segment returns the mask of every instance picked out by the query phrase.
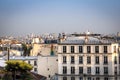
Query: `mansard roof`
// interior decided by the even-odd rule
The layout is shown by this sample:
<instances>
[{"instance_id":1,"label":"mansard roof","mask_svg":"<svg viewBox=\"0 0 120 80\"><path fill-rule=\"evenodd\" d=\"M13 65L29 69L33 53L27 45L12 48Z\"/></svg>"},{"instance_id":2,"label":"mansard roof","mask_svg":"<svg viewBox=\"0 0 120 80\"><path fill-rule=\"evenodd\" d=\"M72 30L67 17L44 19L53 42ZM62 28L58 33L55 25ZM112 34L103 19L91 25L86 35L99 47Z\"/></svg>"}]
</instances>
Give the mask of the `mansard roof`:
<instances>
[{"instance_id":1,"label":"mansard roof","mask_svg":"<svg viewBox=\"0 0 120 80\"><path fill-rule=\"evenodd\" d=\"M90 36L72 36L65 39L65 40L59 43L60 44L94 44L92 45L96 44L94 45L99 44L110 44L114 42L115 41L112 41L108 39L101 39L100 37Z\"/></svg>"}]
</instances>

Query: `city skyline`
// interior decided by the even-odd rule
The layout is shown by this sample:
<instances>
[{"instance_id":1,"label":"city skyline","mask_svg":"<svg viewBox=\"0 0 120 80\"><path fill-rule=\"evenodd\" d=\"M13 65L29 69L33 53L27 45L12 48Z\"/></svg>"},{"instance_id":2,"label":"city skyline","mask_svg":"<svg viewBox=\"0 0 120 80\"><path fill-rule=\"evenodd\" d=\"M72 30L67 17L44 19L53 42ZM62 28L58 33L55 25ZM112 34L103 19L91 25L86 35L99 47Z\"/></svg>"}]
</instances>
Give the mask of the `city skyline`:
<instances>
[{"instance_id":1,"label":"city skyline","mask_svg":"<svg viewBox=\"0 0 120 80\"><path fill-rule=\"evenodd\" d=\"M55 33L66 32L70 33L77 32L85 32L86 30L90 30L91 32L104 34L105 33L115 33L119 32L120 18L120 1L118 0L105 0L107 1L101 0L57 0L13 0L1 0L0 3L0 36L7 35L14 35L14 36L27 34L32 33L38 34L45 33Z\"/></svg>"}]
</instances>

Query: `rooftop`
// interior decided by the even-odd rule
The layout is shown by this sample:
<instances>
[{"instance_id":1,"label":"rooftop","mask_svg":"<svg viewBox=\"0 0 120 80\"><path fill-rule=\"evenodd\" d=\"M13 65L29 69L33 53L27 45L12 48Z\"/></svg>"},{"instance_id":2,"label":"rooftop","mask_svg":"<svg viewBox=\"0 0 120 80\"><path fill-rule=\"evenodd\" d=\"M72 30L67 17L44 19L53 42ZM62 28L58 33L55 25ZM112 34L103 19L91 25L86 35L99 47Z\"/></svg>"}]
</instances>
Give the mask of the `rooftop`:
<instances>
[{"instance_id":1,"label":"rooftop","mask_svg":"<svg viewBox=\"0 0 120 80\"><path fill-rule=\"evenodd\" d=\"M38 57L36 56L14 56L10 57L10 60L37 60ZM2 58L6 60L7 58L6 57Z\"/></svg>"},{"instance_id":2,"label":"rooftop","mask_svg":"<svg viewBox=\"0 0 120 80\"><path fill-rule=\"evenodd\" d=\"M72 36L67 38L65 38L67 39L63 41L58 44L109 44L113 42L115 42L108 39L101 39L100 37L90 36Z\"/></svg>"}]
</instances>

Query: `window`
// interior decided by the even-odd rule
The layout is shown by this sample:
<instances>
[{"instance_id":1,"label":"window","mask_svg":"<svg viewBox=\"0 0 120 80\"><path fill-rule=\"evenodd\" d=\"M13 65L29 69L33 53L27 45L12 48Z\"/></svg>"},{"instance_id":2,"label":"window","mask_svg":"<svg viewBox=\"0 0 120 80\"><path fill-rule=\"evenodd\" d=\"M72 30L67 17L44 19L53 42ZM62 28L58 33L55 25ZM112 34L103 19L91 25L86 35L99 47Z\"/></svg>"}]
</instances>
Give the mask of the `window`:
<instances>
[{"instance_id":1,"label":"window","mask_svg":"<svg viewBox=\"0 0 120 80\"><path fill-rule=\"evenodd\" d=\"M52 76L48 75L49 78Z\"/></svg>"},{"instance_id":2,"label":"window","mask_svg":"<svg viewBox=\"0 0 120 80\"><path fill-rule=\"evenodd\" d=\"M114 46L114 53L116 53L116 46Z\"/></svg>"},{"instance_id":3,"label":"window","mask_svg":"<svg viewBox=\"0 0 120 80\"><path fill-rule=\"evenodd\" d=\"M2 47L2 51L4 51L4 47Z\"/></svg>"},{"instance_id":4,"label":"window","mask_svg":"<svg viewBox=\"0 0 120 80\"><path fill-rule=\"evenodd\" d=\"M37 61L34 61L34 66L38 65L37 64Z\"/></svg>"},{"instance_id":5,"label":"window","mask_svg":"<svg viewBox=\"0 0 120 80\"><path fill-rule=\"evenodd\" d=\"M83 67L79 67L79 74L83 74Z\"/></svg>"},{"instance_id":6,"label":"window","mask_svg":"<svg viewBox=\"0 0 120 80\"><path fill-rule=\"evenodd\" d=\"M98 71L100 71L98 66L97 68L96 66L96 74L97 74L101 73Z\"/></svg>"},{"instance_id":7,"label":"window","mask_svg":"<svg viewBox=\"0 0 120 80\"><path fill-rule=\"evenodd\" d=\"M115 80L117 80L117 77L115 77Z\"/></svg>"},{"instance_id":8,"label":"window","mask_svg":"<svg viewBox=\"0 0 120 80\"><path fill-rule=\"evenodd\" d=\"M91 80L91 77L88 77L88 80Z\"/></svg>"},{"instance_id":9,"label":"window","mask_svg":"<svg viewBox=\"0 0 120 80\"><path fill-rule=\"evenodd\" d=\"M71 67L71 74L75 74L75 67Z\"/></svg>"},{"instance_id":10,"label":"window","mask_svg":"<svg viewBox=\"0 0 120 80\"><path fill-rule=\"evenodd\" d=\"M108 77L105 77L104 80L108 80Z\"/></svg>"},{"instance_id":11,"label":"window","mask_svg":"<svg viewBox=\"0 0 120 80\"><path fill-rule=\"evenodd\" d=\"M63 63L66 63L66 56L63 56Z\"/></svg>"},{"instance_id":12,"label":"window","mask_svg":"<svg viewBox=\"0 0 120 80\"><path fill-rule=\"evenodd\" d=\"M34 71L37 72L37 68L34 68Z\"/></svg>"},{"instance_id":13,"label":"window","mask_svg":"<svg viewBox=\"0 0 120 80\"><path fill-rule=\"evenodd\" d=\"M99 46L95 46L95 53L99 53Z\"/></svg>"},{"instance_id":14,"label":"window","mask_svg":"<svg viewBox=\"0 0 120 80\"><path fill-rule=\"evenodd\" d=\"M17 49L19 52L21 50L19 46Z\"/></svg>"},{"instance_id":15,"label":"window","mask_svg":"<svg viewBox=\"0 0 120 80\"><path fill-rule=\"evenodd\" d=\"M79 53L83 53L83 47L81 46L79 46Z\"/></svg>"},{"instance_id":16,"label":"window","mask_svg":"<svg viewBox=\"0 0 120 80\"><path fill-rule=\"evenodd\" d=\"M22 47L21 49L20 47L20 51L23 51Z\"/></svg>"},{"instance_id":17,"label":"window","mask_svg":"<svg viewBox=\"0 0 120 80\"><path fill-rule=\"evenodd\" d=\"M71 53L74 53L74 46L71 46Z\"/></svg>"},{"instance_id":18,"label":"window","mask_svg":"<svg viewBox=\"0 0 120 80\"><path fill-rule=\"evenodd\" d=\"M90 74L91 74L91 67L87 67L87 73Z\"/></svg>"},{"instance_id":19,"label":"window","mask_svg":"<svg viewBox=\"0 0 120 80\"><path fill-rule=\"evenodd\" d=\"M115 75L117 75L117 67L115 67L114 70Z\"/></svg>"},{"instance_id":20,"label":"window","mask_svg":"<svg viewBox=\"0 0 120 80\"><path fill-rule=\"evenodd\" d=\"M117 56L115 56L114 59L114 64L117 64Z\"/></svg>"},{"instance_id":21,"label":"window","mask_svg":"<svg viewBox=\"0 0 120 80\"><path fill-rule=\"evenodd\" d=\"M67 77L65 76L64 75L63 80L67 80Z\"/></svg>"},{"instance_id":22,"label":"window","mask_svg":"<svg viewBox=\"0 0 120 80\"><path fill-rule=\"evenodd\" d=\"M108 64L108 57L106 56L104 56L104 64Z\"/></svg>"},{"instance_id":23,"label":"window","mask_svg":"<svg viewBox=\"0 0 120 80\"><path fill-rule=\"evenodd\" d=\"M83 80L83 77L79 77L79 80Z\"/></svg>"},{"instance_id":24,"label":"window","mask_svg":"<svg viewBox=\"0 0 120 80\"><path fill-rule=\"evenodd\" d=\"M91 53L91 47L89 46L87 46L87 53Z\"/></svg>"},{"instance_id":25,"label":"window","mask_svg":"<svg viewBox=\"0 0 120 80\"><path fill-rule=\"evenodd\" d=\"M3 51L3 47L1 45L0 50Z\"/></svg>"},{"instance_id":26,"label":"window","mask_svg":"<svg viewBox=\"0 0 120 80\"><path fill-rule=\"evenodd\" d=\"M10 48L4 47L4 51L6 51Z\"/></svg>"},{"instance_id":27,"label":"window","mask_svg":"<svg viewBox=\"0 0 120 80\"><path fill-rule=\"evenodd\" d=\"M75 80L75 77L71 77L71 80Z\"/></svg>"},{"instance_id":28,"label":"window","mask_svg":"<svg viewBox=\"0 0 120 80\"><path fill-rule=\"evenodd\" d=\"M100 80L100 78L98 77L96 77L96 80Z\"/></svg>"},{"instance_id":29,"label":"window","mask_svg":"<svg viewBox=\"0 0 120 80\"><path fill-rule=\"evenodd\" d=\"M79 64L83 64L83 57L81 56L79 56Z\"/></svg>"},{"instance_id":30,"label":"window","mask_svg":"<svg viewBox=\"0 0 120 80\"><path fill-rule=\"evenodd\" d=\"M108 74L108 67L104 67L104 74Z\"/></svg>"},{"instance_id":31,"label":"window","mask_svg":"<svg viewBox=\"0 0 120 80\"><path fill-rule=\"evenodd\" d=\"M104 53L107 53L107 46L104 46Z\"/></svg>"},{"instance_id":32,"label":"window","mask_svg":"<svg viewBox=\"0 0 120 80\"><path fill-rule=\"evenodd\" d=\"M65 66L63 66L63 74L67 74L67 67Z\"/></svg>"},{"instance_id":33,"label":"window","mask_svg":"<svg viewBox=\"0 0 120 80\"><path fill-rule=\"evenodd\" d=\"M64 47L63 45L63 53L66 53L66 49L67 50L65 45Z\"/></svg>"},{"instance_id":34,"label":"window","mask_svg":"<svg viewBox=\"0 0 120 80\"><path fill-rule=\"evenodd\" d=\"M71 56L71 63L74 64L74 56Z\"/></svg>"},{"instance_id":35,"label":"window","mask_svg":"<svg viewBox=\"0 0 120 80\"><path fill-rule=\"evenodd\" d=\"M96 56L95 59L96 64L99 64L99 56Z\"/></svg>"},{"instance_id":36,"label":"window","mask_svg":"<svg viewBox=\"0 0 120 80\"><path fill-rule=\"evenodd\" d=\"M87 64L91 64L91 57L89 56L87 56Z\"/></svg>"},{"instance_id":37,"label":"window","mask_svg":"<svg viewBox=\"0 0 120 80\"><path fill-rule=\"evenodd\" d=\"M2 47L0 47L0 51L2 51Z\"/></svg>"}]
</instances>

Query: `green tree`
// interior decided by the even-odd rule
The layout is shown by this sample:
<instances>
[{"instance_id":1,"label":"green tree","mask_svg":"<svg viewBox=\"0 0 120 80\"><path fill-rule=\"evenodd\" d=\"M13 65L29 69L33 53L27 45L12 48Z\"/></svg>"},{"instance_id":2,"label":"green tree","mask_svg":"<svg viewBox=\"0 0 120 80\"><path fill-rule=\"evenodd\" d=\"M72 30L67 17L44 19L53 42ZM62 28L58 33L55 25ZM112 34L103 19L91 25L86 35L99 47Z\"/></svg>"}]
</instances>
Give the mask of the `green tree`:
<instances>
[{"instance_id":1,"label":"green tree","mask_svg":"<svg viewBox=\"0 0 120 80\"><path fill-rule=\"evenodd\" d=\"M30 53L30 52L32 48L32 46L27 44L22 44L22 48L24 52L23 51L23 56L27 56L28 55L29 57Z\"/></svg>"},{"instance_id":2,"label":"green tree","mask_svg":"<svg viewBox=\"0 0 120 80\"><path fill-rule=\"evenodd\" d=\"M23 56L26 56L27 51L27 47L26 44L22 44L22 48L24 52L23 51Z\"/></svg>"},{"instance_id":3,"label":"green tree","mask_svg":"<svg viewBox=\"0 0 120 80\"><path fill-rule=\"evenodd\" d=\"M21 76L27 74L28 71L29 73L30 69L31 71L33 67L29 64L25 63L27 62L19 61L11 60L6 62L7 65L5 66L5 70L12 73L13 79L14 80L16 79L16 73L20 73ZM23 77L25 78L21 78L24 80L25 80L26 77Z\"/></svg>"}]
</instances>

